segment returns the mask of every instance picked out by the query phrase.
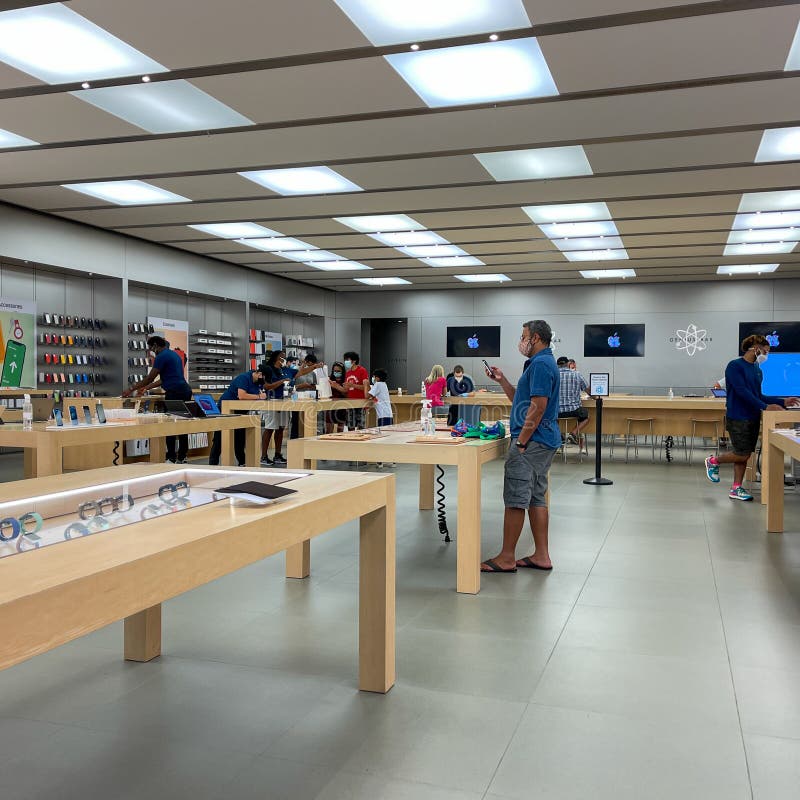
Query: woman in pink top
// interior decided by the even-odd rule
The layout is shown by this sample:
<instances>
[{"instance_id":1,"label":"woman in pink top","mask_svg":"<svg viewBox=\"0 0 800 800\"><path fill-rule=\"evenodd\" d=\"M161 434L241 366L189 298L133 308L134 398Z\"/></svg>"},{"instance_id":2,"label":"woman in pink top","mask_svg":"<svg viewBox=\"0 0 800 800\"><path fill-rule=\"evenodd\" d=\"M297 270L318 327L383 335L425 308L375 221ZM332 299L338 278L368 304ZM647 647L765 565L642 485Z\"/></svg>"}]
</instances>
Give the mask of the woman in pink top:
<instances>
[{"instance_id":1,"label":"woman in pink top","mask_svg":"<svg viewBox=\"0 0 800 800\"><path fill-rule=\"evenodd\" d=\"M447 383L444 374L444 369L442 365L434 365L429 376L424 380L426 397L431 401L431 408L442 407L444 404L442 398L446 391Z\"/></svg>"}]
</instances>

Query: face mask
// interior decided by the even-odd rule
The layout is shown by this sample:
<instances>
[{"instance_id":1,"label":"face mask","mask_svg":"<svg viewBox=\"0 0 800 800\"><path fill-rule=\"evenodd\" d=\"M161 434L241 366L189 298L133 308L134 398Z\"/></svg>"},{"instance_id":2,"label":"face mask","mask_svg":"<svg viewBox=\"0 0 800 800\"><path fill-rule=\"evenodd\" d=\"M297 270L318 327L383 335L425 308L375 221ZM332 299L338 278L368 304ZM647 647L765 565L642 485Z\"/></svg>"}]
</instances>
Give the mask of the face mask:
<instances>
[{"instance_id":1,"label":"face mask","mask_svg":"<svg viewBox=\"0 0 800 800\"><path fill-rule=\"evenodd\" d=\"M351 369L353 365L352 361L348 360L344 360L344 365L346 370L350 370Z\"/></svg>"},{"instance_id":2,"label":"face mask","mask_svg":"<svg viewBox=\"0 0 800 800\"><path fill-rule=\"evenodd\" d=\"M332 372L332 377L336 379L339 379L343 377L343 375L341 371L336 370Z\"/></svg>"},{"instance_id":3,"label":"face mask","mask_svg":"<svg viewBox=\"0 0 800 800\"><path fill-rule=\"evenodd\" d=\"M376 380L373 376L371 379L371 385L375 385L376 381Z\"/></svg>"},{"instance_id":4,"label":"face mask","mask_svg":"<svg viewBox=\"0 0 800 800\"><path fill-rule=\"evenodd\" d=\"M454 377L457 382L461 382L462 381L464 376L456 374Z\"/></svg>"},{"instance_id":5,"label":"face mask","mask_svg":"<svg viewBox=\"0 0 800 800\"><path fill-rule=\"evenodd\" d=\"M761 353L757 355L756 360L759 365L760 365L767 361L769 355L765 353Z\"/></svg>"},{"instance_id":6,"label":"face mask","mask_svg":"<svg viewBox=\"0 0 800 800\"><path fill-rule=\"evenodd\" d=\"M530 352L532 347L532 340L523 340L521 339L518 344L518 349L521 355L526 358L530 356Z\"/></svg>"}]
</instances>

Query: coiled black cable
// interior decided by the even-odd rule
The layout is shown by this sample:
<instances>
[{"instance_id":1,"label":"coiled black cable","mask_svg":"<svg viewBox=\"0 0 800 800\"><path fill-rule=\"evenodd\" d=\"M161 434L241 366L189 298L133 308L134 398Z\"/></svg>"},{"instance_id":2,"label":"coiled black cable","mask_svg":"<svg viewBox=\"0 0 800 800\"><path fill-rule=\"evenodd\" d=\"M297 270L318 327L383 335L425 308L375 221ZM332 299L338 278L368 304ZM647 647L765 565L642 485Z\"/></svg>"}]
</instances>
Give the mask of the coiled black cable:
<instances>
[{"instance_id":1,"label":"coiled black cable","mask_svg":"<svg viewBox=\"0 0 800 800\"><path fill-rule=\"evenodd\" d=\"M119 451L120 441L115 441L114 443L113 452L112 450L114 456L112 464L115 466L119 465L119 458L120 456Z\"/></svg>"},{"instance_id":2,"label":"coiled black cable","mask_svg":"<svg viewBox=\"0 0 800 800\"><path fill-rule=\"evenodd\" d=\"M673 457L671 452L674 445L674 436L669 435L664 438L664 442L665 458L668 463L673 461Z\"/></svg>"},{"instance_id":3,"label":"coiled black cable","mask_svg":"<svg viewBox=\"0 0 800 800\"><path fill-rule=\"evenodd\" d=\"M438 472L436 478L437 512L439 532L444 536L444 542L451 542L446 517L444 487L444 469L438 464L436 465Z\"/></svg>"}]
</instances>

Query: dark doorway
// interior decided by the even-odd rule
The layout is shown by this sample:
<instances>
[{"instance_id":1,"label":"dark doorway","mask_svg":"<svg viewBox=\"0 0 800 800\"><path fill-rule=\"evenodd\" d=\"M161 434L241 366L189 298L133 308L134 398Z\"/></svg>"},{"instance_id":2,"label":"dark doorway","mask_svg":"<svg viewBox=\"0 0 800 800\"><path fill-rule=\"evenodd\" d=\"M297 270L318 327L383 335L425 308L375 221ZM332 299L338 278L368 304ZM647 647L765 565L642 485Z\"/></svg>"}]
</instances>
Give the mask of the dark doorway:
<instances>
[{"instance_id":1,"label":"dark doorway","mask_svg":"<svg viewBox=\"0 0 800 800\"><path fill-rule=\"evenodd\" d=\"M399 387L407 388L407 319L385 318L362 319L361 325L362 351L362 361L370 370L378 368L384 369L389 373L388 384L391 391Z\"/></svg>"}]
</instances>

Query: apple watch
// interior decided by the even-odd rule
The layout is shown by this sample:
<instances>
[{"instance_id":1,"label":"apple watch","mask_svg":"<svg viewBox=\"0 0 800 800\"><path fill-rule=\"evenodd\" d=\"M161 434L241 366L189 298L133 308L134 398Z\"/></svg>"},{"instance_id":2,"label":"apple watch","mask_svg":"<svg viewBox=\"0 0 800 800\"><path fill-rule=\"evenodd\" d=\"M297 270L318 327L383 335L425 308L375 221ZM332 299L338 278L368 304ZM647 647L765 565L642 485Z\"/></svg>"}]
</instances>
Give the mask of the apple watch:
<instances>
[{"instance_id":1,"label":"apple watch","mask_svg":"<svg viewBox=\"0 0 800 800\"><path fill-rule=\"evenodd\" d=\"M19 536L21 529L21 525L19 520L13 517L7 517L0 520L0 540L5 541L12 541Z\"/></svg>"},{"instance_id":2,"label":"apple watch","mask_svg":"<svg viewBox=\"0 0 800 800\"><path fill-rule=\"evenodd\" d=\"M71 539L78 536L85 536L90 534L89 528L84 524L75 522L68 525L64 532L64 539Z\"/></svg>"},{"instance_id":3,"label":"apple watch","mask_svg":"<svg viewBox=\"0 0 800 800\"><path fill-rule=\"evenodd\" d=\"M28 512L19 517L19 522L23 535L30 535L38 533L43 528L43 518L38 512Z\"/></svg>"}]
</instances>

